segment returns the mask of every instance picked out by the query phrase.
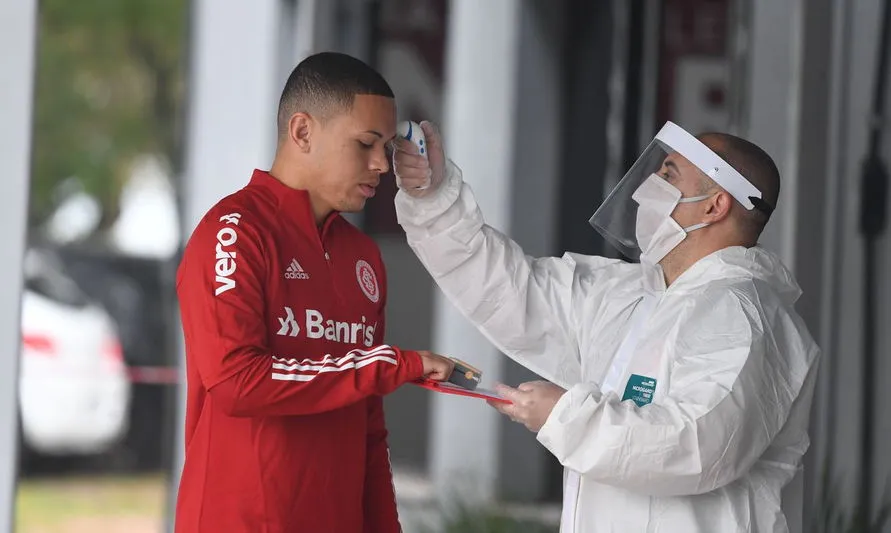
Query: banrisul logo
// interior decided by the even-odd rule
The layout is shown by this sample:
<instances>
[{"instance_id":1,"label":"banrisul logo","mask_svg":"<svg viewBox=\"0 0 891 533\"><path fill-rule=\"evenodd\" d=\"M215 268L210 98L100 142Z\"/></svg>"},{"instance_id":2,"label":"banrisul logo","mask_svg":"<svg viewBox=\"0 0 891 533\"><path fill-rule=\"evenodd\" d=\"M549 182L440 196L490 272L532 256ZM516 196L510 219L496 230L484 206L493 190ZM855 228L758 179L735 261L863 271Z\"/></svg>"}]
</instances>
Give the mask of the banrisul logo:
<instances>
[{"instance_id":1,"label":"banrisul logo","mask_svg":"<svg viewBox=\"0 0 891 533\"><path fill-rule=\"evenodd\" d=\"M367 324L365 315L361 317L361 322L338 321L327 319L317 310L307 309L305 313L305 326L306 336L311 339L324 339L347 344L363 344L368 347L372 347L374 340L374 335L377 323Z\"/></svg>"},{"instance_id":2,"label":"banrisul logo","mask_svg":"<svg viewBox=\"0 0 891 533\"><path fill-rule=\"evenodd\" d=\"M279 327L275 334L279 336L297 337L302 333L307 339L323 339L344 344L362 345L369 347L374 345L377 322L369 324L365 316L361 316L359 321L340 321L326 318L320 311L306 308L302 314L285 305L283 315L277 317Z\"/></svg>"},{"instance_id":3,"label":"banrisul logo","mask_svg":"<svg viewBox=\"0 0 891 533\"><path fill-rule=\"evenodd\" d=\"M216 259L215 266L215 295L218 296L232 289L237 285L233 276L237 268L237 255L234 246L238 239L238 234L236 230L242 215L238 213L232 213L221 217L219 221L224 223L223 227L217 232L216 237L215 255Z\"/></svg>"},{"instance_id":4,"label":"banrisul logo","mask_svg":"<svg viewBox=\"0 0 891 533\"><path fill-rule=\"evenodd\" d=\"M277 335L282 336L288 336L295 337L299 335L301 329L295 318L292 308L286 306L284 308L286 317L278 317L280 328L277 332Z\"/></svg>"}]
</instances>

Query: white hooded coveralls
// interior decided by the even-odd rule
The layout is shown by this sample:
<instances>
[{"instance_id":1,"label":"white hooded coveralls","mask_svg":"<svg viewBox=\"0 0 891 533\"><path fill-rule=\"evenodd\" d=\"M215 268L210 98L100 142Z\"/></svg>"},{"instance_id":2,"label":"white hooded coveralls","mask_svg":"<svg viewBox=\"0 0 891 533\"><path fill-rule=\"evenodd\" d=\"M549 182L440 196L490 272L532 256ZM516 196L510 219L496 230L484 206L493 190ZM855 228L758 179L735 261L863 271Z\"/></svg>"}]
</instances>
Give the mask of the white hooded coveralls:
<instances>
[{"instance_id":1,"label":"white hooded coveralls","mask_svg":"<svg viewBox=\"0 0 891 533\"><path fill-rule=\"evenodd\" d=\"M793 306L801 290L777 257L762 248L730 247L700 260L666 289L661 269L611 259L566 253L562 258L531 258L512 240L486 224L472 193L455 164L448 162L446 179L432 195L415 200L400 190L396 199L398 220L407 233L408 242L446 296L497 348L524 366L567 390L536 437L564 466L564 510L560 533L686 533L785 532L790 530L781 507L781 491L798 472L809 442L807 428L819 350Z\"/></svg>"}]
</instances>

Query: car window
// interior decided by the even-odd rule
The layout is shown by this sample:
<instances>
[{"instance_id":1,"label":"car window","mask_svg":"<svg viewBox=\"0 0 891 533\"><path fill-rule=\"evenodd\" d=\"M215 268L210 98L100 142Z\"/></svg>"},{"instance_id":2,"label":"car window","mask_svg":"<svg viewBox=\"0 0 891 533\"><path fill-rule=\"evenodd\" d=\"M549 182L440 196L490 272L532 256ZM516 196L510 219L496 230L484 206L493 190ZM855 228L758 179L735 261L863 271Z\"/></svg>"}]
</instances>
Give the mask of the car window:
<instances>
[{"instance_id":1,"label":"car window","mask_svg":"<svg viewBox=\"0 0 891 533\"><path fill-rule=\"evenodd\" d=\"M51 257L46 254L31 254L26 260L24 275L24 283L25 289L36 293L61 304L81 308L89 305L89 300L72 279L63 272L60 265L56 264Z\"/></svg>"}]
</instances>

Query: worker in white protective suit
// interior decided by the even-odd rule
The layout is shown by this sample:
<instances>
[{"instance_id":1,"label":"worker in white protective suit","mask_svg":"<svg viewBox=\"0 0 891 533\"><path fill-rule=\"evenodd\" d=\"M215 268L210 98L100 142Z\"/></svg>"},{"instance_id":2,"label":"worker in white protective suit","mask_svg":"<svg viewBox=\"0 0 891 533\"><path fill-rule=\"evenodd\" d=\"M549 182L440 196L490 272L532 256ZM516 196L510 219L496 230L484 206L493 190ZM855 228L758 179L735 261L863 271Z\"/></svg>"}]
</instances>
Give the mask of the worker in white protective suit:
<instances>
[{"instance_id":1,"label":"worker in white protective suit","mask_svg":"<svg viewBox=\"0 0 891 533\"><path fill-rule=\"evenodd\" d=\"M461 170L446 158L434 126L424 122L429 161L404 139L395 142L394 167L400 189L396 198L397 215L412 249L453 304L502 352L547 380L499 389L514 403L497 409L536 432L537 438L565 467L561 533L709 533L798 531L802 508L784 512L782 492L799 473L808 442L807 429L819 350L793 306L801 292L793 277L774 254L756 245L779 195L779 172L770 157L753 143L725 134L692 135L668 122L591 218L590 223L624 255L640 263L568 253L560 258L531 258L510 238L487 225Z\"/></svg>"}]
</instances>

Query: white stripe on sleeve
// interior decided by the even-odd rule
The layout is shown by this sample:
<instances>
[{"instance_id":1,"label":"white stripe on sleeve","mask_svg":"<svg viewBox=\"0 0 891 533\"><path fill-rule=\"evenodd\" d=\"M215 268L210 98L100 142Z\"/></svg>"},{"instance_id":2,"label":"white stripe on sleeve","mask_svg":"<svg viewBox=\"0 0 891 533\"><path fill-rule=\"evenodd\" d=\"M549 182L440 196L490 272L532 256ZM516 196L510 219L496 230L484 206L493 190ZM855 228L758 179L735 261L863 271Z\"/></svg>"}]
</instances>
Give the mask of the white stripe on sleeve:
<instances>
[{"instance_id":1,"label":"white stripe on sleeve","mask_svg":"<svg viewBox=\"0 0 891 533\"><path fill-rule=\"evenodd\" d=\"M353 350L339 358L335 358L328 354L321 360L315 361L308 359L301 360L273 357L272 372L271 376L273 380L308 382L323 374L339 372L354 369L360 369L373 363L381 363L397 365L396 352L390 346L383 345L367 351L359 349Z\"/></svg>"}]
</instances>

